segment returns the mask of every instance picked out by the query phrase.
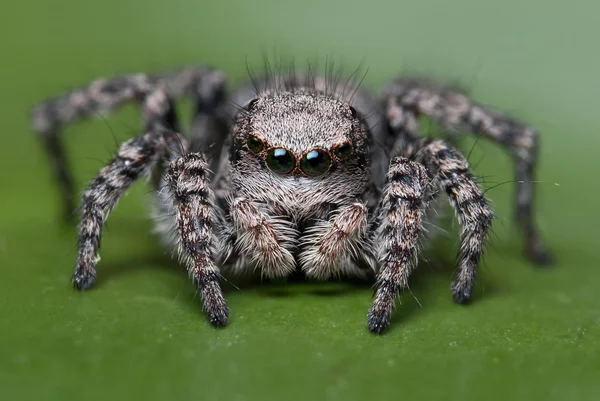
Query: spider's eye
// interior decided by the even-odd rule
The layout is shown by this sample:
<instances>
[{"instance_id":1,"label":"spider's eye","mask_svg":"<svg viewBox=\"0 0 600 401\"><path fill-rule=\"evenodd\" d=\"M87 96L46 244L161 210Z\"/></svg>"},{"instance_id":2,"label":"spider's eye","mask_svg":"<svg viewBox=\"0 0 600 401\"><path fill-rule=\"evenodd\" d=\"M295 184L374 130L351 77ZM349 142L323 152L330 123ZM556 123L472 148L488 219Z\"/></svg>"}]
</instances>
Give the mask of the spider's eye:
<instances>
[{"instance_id":1,"label":"spider's eye","mask_svg":"<svg viewBox=\"0 0 600 401\"><path fill-rule=\"evenodd\" d=\"M246 110L249 111L255 106L258 101L258 98L254 98L247 103L245 107Z\"/></svg>"},{"instance_id":2,"label":"spider's eye","mask_svg":"<svg viewBox=\"0 0 600 401\"><path fill-rule=\"evenodd\" d=\"M351 105L347 103L344 103L343 107L351 113L352 118L356 118L357 116L357 112L355 108Z\"/></svg>"},{"instance_id":3,"label":"spider's eye","mask_svg":"<svg viewBox=\"0 0 600 401\"><path fill-rule=\"evenodd\" d=\"M344 159L348 157L352 152L352 146L349 142L345 142L334 149L334 153L337 158L340 159Z\"/></svg>"},{"instance_id":4,"label":"spider's eye","mask_svg":"<svg viewBox=\"0 0 600 401\"><path fill-rule=\"evenodd\" d=\"M356 118L357 117L357 113L356 109L352 106L349 106L350 111L353 118Z\"/></svg>"},{"instance_id":5,"label":"spider's eye","mask_svg":"<svg viewBox=\"0 0 600 401\"><path fill-rule=\"evenodd\" d=\"M268 167L274 172L280 174L286 174L291 172L295 168L296 164L295 158L292 153L287 150L283 148L273 148L268 152L266 160Z\"/></svg>"},{"instance_id":6,"label":"spider's eye","mask_svg":"<svg viewBox=\"0 0 600 401\"><path fill-rule=\"evenodd\" d=\"M309 152L304 155L300 162L300 167L304 173L310 176L315 176L320 175L328 171L331 165L331 159L329 155L326 151L320 149L316 149Z\"/></svg>"},{"instance_id":7,"label":"spider's eye","mask_svg":"<svg viewBox=\"0 0 600 401\"><path fill-rule=\"evenodd\" d=\"M251 134L250 135L248 139L247 144L249 150L254 153L258 153L262 151L264 147L264 142L259 138L255 135Z\"/></svg>"}]
</instances>

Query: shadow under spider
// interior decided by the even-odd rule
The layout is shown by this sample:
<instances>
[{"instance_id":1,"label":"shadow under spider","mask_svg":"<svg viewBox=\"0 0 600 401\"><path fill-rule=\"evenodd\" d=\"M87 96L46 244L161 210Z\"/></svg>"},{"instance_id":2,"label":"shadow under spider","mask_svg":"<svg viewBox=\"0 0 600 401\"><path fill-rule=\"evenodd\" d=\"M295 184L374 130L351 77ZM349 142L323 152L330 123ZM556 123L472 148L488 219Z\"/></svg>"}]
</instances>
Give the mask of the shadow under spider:
<instances>
[{"instance_id":1,"label":"shadow under spider","mask_svg":"<svg viewBox=\"0 0 600 401\"><path fill-rule=\"evenodd\" d=\"M367 291L373 286L373 280L364 280L353 278L344 278L321 281L311 279L307 279L304 273L300 271L297 271L287 278L277 279L262 279L259 274L250 276L241 282L232 281L239 290L244 291L250 291L263 296L282 298L292 297L297 295L308 294L319 296L330 297L342 296L352 293ZM235 288L230 283L224 291L228 292Z\"/></svg>"},{"instance_id":2,"label":"shadow under spider","mask_svg":"<svg viewBox=\"0 0 600 401\"><path fill-rule=\"evenodd\" d=\"M440 291L446 291L448 301L452 302L450 287L456 263L455 256L458 236L448 235L434 237L422 254L425 259L421 259L417 268L410 278L410 291L406 290L399 295L398 303L392 318L391 331L396 325L401 326L403 322L416 317L439 298ZM350 278L334 279L325 282L307 279L302 272L298 271L286 279L270 280L260 278L259 272L242 277L234 277L226 276L222 283L224 294L231 296L246 292L265 297L280 298L289 298L302 295L309 295L321 297L340 297L360 293L365 293L365 306L368 306L374 292L374 280L363 280ZM189 305L198 306L200 302L193 287L188 279L184 267L177 263L162 246L156 246L148 255L140 257L127 258L102 264L99 268L95 288L101 287L103 283L117 276L127 274L140 274L151 269L168 269L181 277L181 282L172 283L174 295L181 293ZM478 302L495 294L500 290L482 273L475 283L473 301ZM148 237L148 241L156 241L156 238ZM446 283L441 289L439 283ZM197 308L200 314L201 308ZM505 248L504 244L500 247Z\"/></svg>"}]
</instances>

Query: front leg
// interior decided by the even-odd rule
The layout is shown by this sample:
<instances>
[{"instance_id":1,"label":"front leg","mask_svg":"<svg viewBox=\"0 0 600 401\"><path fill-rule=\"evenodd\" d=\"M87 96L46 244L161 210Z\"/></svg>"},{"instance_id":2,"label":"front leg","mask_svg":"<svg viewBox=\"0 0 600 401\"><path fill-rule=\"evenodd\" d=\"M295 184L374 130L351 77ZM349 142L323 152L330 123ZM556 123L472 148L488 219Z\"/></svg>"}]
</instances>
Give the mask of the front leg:
<instances>
[{"instance_id":1,"label":"front leg","mask_svg":"<svg viewBox=\"0 0 600 401\"><path fill-rule=\"evenodd\" d=\"M289 249L294 246L298 234L291 222L284 219L270 216L254 202L248 199L239 197L233 200L230 207L230 214L235 228L237 232L236 251L243 256L249 257L251 262L261 269L261 274L267 277L283 277L295 272L295 260Z\"/></svg>"},{"instance_id":2,"label":"front leg","mask_svg":"<svg viewBox=\"0 0 600 401\"><path fill-rule=\"evenodd\" d=\"M176 222L179 235L179 250L186 260L189 273L199 290L203 303L203 308L210 320L211 324L218 327L226 324L228 320L228 308L219 283L221 275L215 263L215 249L217 245L217 240L215 232L216 219L213 201L214 197L207 178L208 166L202 155L195 153L191 153L173 161L169 166L166 179L173 198L176 215Z\"/></svg>"},{"instance_id":3,"label":"front leg","mask_svg":"<svg viewBox=\"0 0 600 401\"><path fill-rule=\"evenodd\" d=\"M417 265L418 242L422 229L422 212L429 182L426 169L418 163L396 156L391 162L387 176L387 180L379 207L378 224L375 243L379 244L379 258L380 266L377 276L375 300L368 314L368 327L371 332L380 333L389 326L391 319L391 314L399 291L408 287L408 277Z\"/></svg>"},{"instance_id":4,"label":"front leg","mask_svg":"<svg viewBox=\"0 0 600 401\"><path fill-rule=\"evenodd\" d=\"M339 264L351 257L357 258L360 249L360 241L365 239L368 213L368 208L363 204L357 202L341 208L330 220L318 223L306 231L303 241L303 251L299 258L303 270L307 276L324 280L342 271Z\"/></svg>"}]
</instances>

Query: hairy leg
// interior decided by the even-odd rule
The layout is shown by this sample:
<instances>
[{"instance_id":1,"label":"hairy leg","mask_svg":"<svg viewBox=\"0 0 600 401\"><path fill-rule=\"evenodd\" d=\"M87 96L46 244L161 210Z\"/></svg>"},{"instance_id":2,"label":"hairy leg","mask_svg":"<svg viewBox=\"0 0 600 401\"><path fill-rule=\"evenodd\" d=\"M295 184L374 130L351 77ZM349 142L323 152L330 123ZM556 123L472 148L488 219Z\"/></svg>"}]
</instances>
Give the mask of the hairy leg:
<instances>
[{"instance_id":1,"label":"hairy leg","mask_svg":"<svg viewBox=\"0 0 600 401\"><path fill-rule=\"evenodd\" d=\"M178 232L178 246L180 253L187 262L188 271L199 291L203 302L203 308L213 326L224 326L228 320L228 308L219 283L221 275L215 262L218 243L216 231L217 220L213 194L208 181L208 166L203 156L197 153L190 153L184 156L174 160L169 165L166 178L169 189L172 195L176 214L175 218Z\"/></svg>"},{"instance_id":2,"label":"hairy leg","mask_svg":"<svg viewBox=\"0 0 600 401\"><path fill-rule=\"evenodd\" d=\"M160 127L180 132L180 128L171 99L187 94L198 99L206 97L205 90L213 88L217 85L209 85L213 81L224 82L223 74L205 67L200 67L180 70L170 73L154 76L142 74L130 74L94 81L88 86L72 90L38 104L32 110L33 129L38 133L49 156L62 196L65 216L71 219L74 208L74 195L72 174L60 138L61 131L65 125L77 119L88 117L115 109L128 101L136 101L141 102L145 130L153 130Z\"/></svg>"},{"instance_id":3,"label":"hairy leg","mask_svg":"<svg viewBox=\"0 0 600 401\"><path fill-rule=\"evenodd\" d=\"M325 279L343 272L345 266L340 266L341 263L349 258L357 258L360 249L368 248L359 242L365 242L365 237L367 226L368 209L363 203L353 203L335 212L331 219L317 224L306 231L301 244L303 250L299 256L299 260L303 270L307 276L321 279Z\"/></svg>"},{"instance_id":4,"label":"hairy leg","mask_svg":"<svg viewBox=\"0 0 600 401\"><path fill-rule=\"evenodd\" d=\"M458 303L465 303L470 299L476 273L476 269L483 252L493 217L493 213L485 198L481 188L471 173L469 165L464 156L458 151L441 140L425 140L422 147L415 156L416 160L426 166L428 173L447 195L462 227L460 245L460 252L455 279L451 287L454 299Z\"/></svg>"},{"instance_id":5,"label":"hairy leg","mask_svg":"<svg viewBox=\"0 0 600 401\"><path fill-rule=\"evenodd\" d=\"M386 112L390 127L401 138L412 138L416 136L416 117L422 114L430 117L447 129L452 130L463 130L489 138L503 145L514 157L516 180L518 184L516 190L516 218L525 234L527 254L533 262L543 265L551 263L551 257L545 248L534 219L533 213L535 169L539 143L539 135L535 129L523 123L471 100L465 95L456 90L425 79L399 79L389 85L384 92L386 102Z\"/></svg>"},{"instance_id":6,"label":"hairy leg","mask_svg":"<svg viewBox=\"0 0 600 401\"><path fill-rule=\"evenodd\" d=\"M216 172L218 169L221 155L228 132L230 126L233 119L228 110L229 104L226 89L226 76L222 73L213 72L215 73L205 75L198 83L197 87L193 94L194 105L193 106L193 118L190 131L190 150L194 152L200 152L205 155L209 164L210 170Z\"/></svg>"},{"instance_id":7,"label":"hairy leg","mask_svg":"<svg viewBox=\"0 0 600 401\"><path fill-rule=\"evenodd\" d=\"M239 255L249 257L251 262L261 269L261 274L267 277L283 277L295 272L295 260L290 250L295 244L298 234L290 222L282 218L277 218L269 215L256 204L250 200L243 198L235 198L230 205L230 213L232 221L237 232L236 250Z\"/></svg>"},{"instance_id":8,"label":"hairy leg","mask_svg":"<svg viewBox=\"0 0 600 401\"><path fill-rule=\"evenodd\" d=\"M380 266L377 275L375 299L368 315L368 327L371 332L380 333L388 327L391 321L391 316L396 298L400 290L408 288L408 279L417 264L418 242L422 229L422 215L425 201L428 191L429 182L426 170L422 165L401 157L394 157L391 162L387 176L387 180L377 212L377 219L372 225L376 235L375 242L379 248L379 260Z\"/></svg>"},{"instance_id":9,"label":"hairy leg","mask_svg":"<svg viewBox=\"0 0 600 401\"><path fill-rule=\"evenodd\" d=\"M168 155L173 149L180 148L185 141L179 134L169 131L152 131L131 139L121 145L116 156L107 166L102 169L85 191L82 200L82 212L79 230L78 258L73 277L73 285L79 289L87 289L93 285L96 275L96 264L99 259L98 253L100 245L103 223L120 198L130 186L134 182L143 175L150 172L153 166L160 160Z\"/></svg>"},{"instance_id":10,"label":"hairy leg","mask_svg":"<svg viewBox=\"0 0 600 401\"><path fill-rule=\"evenodd\" d=\"M68 91L58 96L49 99L35 106L32 110L32 119L35 130L41 134L53 132L57 133L64 126L77 119L90 117L96 114L111 111L129 101L143 101L148 94L152 92L158 82L163 84L169 96L176 99L187 95L204 102L215 97L213 92L220 91L225 83L225 77L223 73L207 67L191 67L153 76L144 74L127 74L108 78L98 79L87 86Z\"/></svg>"}]
</instances>

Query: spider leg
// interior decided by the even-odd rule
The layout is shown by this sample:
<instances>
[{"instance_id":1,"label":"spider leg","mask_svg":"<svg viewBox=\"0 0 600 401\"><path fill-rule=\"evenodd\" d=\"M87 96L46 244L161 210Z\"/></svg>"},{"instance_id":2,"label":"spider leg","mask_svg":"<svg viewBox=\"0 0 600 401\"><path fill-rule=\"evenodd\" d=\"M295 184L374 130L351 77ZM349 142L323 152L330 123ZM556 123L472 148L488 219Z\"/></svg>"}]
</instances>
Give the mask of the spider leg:
<instances>
[{"instance_id":1,"label":"spider leg","mask_svg":"<svg viewBox=\"0 0 600 401\"><path fill-rule=\"evenodd\" d=\"M457 274L451 287L455 303L465 303L470 299L475 277L477 265L482 255L487 237L493 218L493 213L486 200L483 191L471 173L469 165L464 156L458 151L441 140L425 140L422 147L415 156L416 160L426 166L429 175L440 188L446 193L462 227L460 245L460 252L457 267Z\"/></svg>"},{"instance_id":2,"label":"spider leg","mask_svg":"<svg viewBox=\"0 0 600 401\"><path fill-rule=\"evenodd\" d=\"M130 101L138 101L144 105L142 110L144 127L146 131L158 128L156 124L159 120L162 128L181 132L171 99L189 94L196 99L204 96L205 85L209 89L219 87L214 81L224 84L224 74L205 67L195 67L155 76L140 74L128 74L94 81L90 85L72 90L38 104L32 110L31 116L34 129L39 135L51 161L56 179L60 187L66 218L71 219L74 208L74 195L72 174L60 137L61 130L72 121L113 110Z\"/></svg>"},{"instance_id":3,"label":"spider leg","mask_svg":"<svg viewBox=\"0 0 600 401\"><path fill-rule=\"evenodd\" d=\"M178 134L171 131L152 131L126 141L121 145L116 155L107 166L102 169L85 191L82 200L82 213L79 227L78 250L78 258L73 277L73 285L81 291L92 286L96 277L96 264L99 259L98 253L100 245L103 223L119 199L134 182L143 175L150 172L155 164L175 149L180 149L185 140Z\"/></svg>"},{"instance_id":4,"label":"spider leg","mask_svg":"<svg viewBox=\"0 0 600 401\"><path fill-rule=\"evenodd\" d=\"M71 220L75 209L74 202L75 197L72 173L60 137L61 129L70 122L78 118L85 117L98 112L115 108L124 102L135 98L150 91L151 85L150 80L144 75L129 75L95 81L87 87L73 90L46 101L34 107L32 111L33 127L40 137L52 164L55 178L59 185L63 202L64 215L67 220Z\"/></svg>"},{"instance_id":5,"label":"spider leg","mask_svg":"<svg viewBox=\"0 0 600 401\"><path fill-rule=\"evenodd\" d=\"M448 130L465 130L474 134L484 136L501 144L513 155L517 185L515 197L516 203L516 218L525 235L527 254L532 261L540 265L546 265L552 263L552 257L546 249L539 233L533 214L535 168L539 143L539 135L535 129L503 114L475 102L456 90L425 79L403 78L391 83L384 92L387 117L391 130L398 135L400 144L413 143L418 134L416 130L416 117L422 114L430 117Z\"/></svg>"},{"instance_id":6,"label":"spider leg","mask_svg":"<svg viewBox=\"0 0 600 401\"><path fill-rule=\"evenodd\" d=\"M65 221L70 222L75 218L75 195L73 177L65 151L64 146L55 132L49 132L41 137L42 143L49 157L56 183L59 187L59 191L62 199L62 214Z\"/></svg>"},{"instance_id":7,"label":"spider leg","mask_svg":"<svg viewBox=\"0 0 600 401\"><path fill-rule=\"evenodd\" d=\"M207 159L211 171L215 172L219 170L219 164L222 152L233 117L230 113L226 88L226 78L224 74L215 72L209 75L205 75L199 80L193 93L194 103L193 116L190 132L190 151L203 153Z\"/></svg>"},{"instance_id":8,"label":"spider leg","mask_svg":"<svg viewBox=\"0 0 600 401\"><path fill-rule=\"evenodd\" d=\"M429 181L425 167L415 162L402 157L394 157L391 161L381 199L375 214L376 220L371 223L371 229L375 236L374 244L378 244L378 250L380 267L377 274L375 299L367 317L368 327L371 332L380 333L389 326L394 305L397 296L401 290L408 288L408 280L409 276L416 266L418 253L418 241L422 231L422 216L429 189Z\"/></svg>"},{"instance_id":9,"label":"spider leg","mask_svg":"<svg viewBox=\"0 0 600 401\"><path fill-rule=\"evenodd\" d=\"M188 271L199 291L203 302L203 308L213 326L223 326L227 324L228 318L228 308L219 283L221 277L220 272L215 263L218 241L216 230L218 223L217 209L214 203L214 196L208 178L208 165L203 155L196 153L190 153L171 162L167 171L166 179L174 204L180 254L187 260Z\"/></svg>"}]
</instances>

